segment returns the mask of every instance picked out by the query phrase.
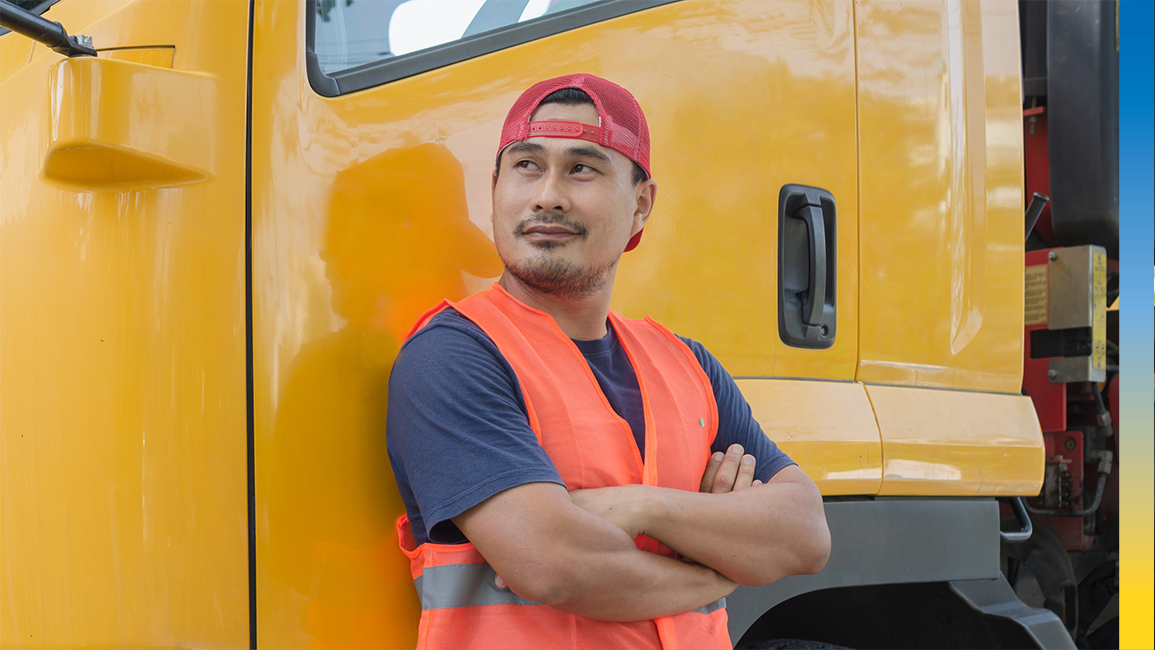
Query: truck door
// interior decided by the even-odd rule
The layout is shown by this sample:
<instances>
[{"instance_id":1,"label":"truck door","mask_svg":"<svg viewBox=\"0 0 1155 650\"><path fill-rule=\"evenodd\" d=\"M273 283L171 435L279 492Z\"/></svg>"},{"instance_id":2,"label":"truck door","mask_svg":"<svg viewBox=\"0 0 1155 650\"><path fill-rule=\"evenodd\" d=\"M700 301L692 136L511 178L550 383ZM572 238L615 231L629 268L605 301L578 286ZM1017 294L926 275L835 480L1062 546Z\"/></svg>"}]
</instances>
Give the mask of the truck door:
<instances>
[{"instance_id":1,"label":"truck door","mask_svg":"<svg viewBox=\"0 0 1155 650\"><path fill-rule=\"evenodd\" d=\"M858 381L865 384L880 426L885 462L882 495L1027 495L1039 490L1043 451L1038 422L1028 399L1020 395L1022 367L1023 249L1022 134L1015 6L997 3L935 0L898 4L860 0L856 4L861 174L861 282Z\"/></svg>"},{"instance_id":2,"label":"truck door","mask_svg":"<svg viewBox=\"0 0 1155 650\"><path fill-rule=\"evenodd\" d=\"M92 38L98 57L67 59L16 33L0 34L0 359L0 598L0 647L243 647L249 643L246 480L245 123L248 10L246 3L155 0L112 2L62 0L38 4L45 17Z\"/></svg>"},{"instance_id":3,"label":"truck door","mask_svg":"<svg viewBox=\"0 0 1155 650\"><path fill-rule=\"evenodd\" d=\"M490 222L490 180L502 119L519 93L537 80L584 70L616 81L636 94L649 119L659 199L641 246L621 259L614 308L628 317L652 316L677 332L703 342L736 375L768 434L799 460L828 494L874 494L882 478L878 434L864 389L853 382L857 364L858 207L853 8L849 2L572 2L327 1L297 3L257 0L254 27L252 218L258 642L267 647L402 647L414 644L419 608L405 558L398 552L393 522L403 511L386 456L384 429L388 372L400 342L418 316L442 298L459 299L488 287L502 270L493 250ZM814 249L826 254L823 311L831 314L822 346L800 347L784 343L779 324L779 195L790 184L826 190L831 206L814 200L829 244L815 245L798 203L785 214L801 244L787 251L796 269L805 269ZM817 294L818 283L792 288L791 301Z\"/></svg>"}]
</instances>

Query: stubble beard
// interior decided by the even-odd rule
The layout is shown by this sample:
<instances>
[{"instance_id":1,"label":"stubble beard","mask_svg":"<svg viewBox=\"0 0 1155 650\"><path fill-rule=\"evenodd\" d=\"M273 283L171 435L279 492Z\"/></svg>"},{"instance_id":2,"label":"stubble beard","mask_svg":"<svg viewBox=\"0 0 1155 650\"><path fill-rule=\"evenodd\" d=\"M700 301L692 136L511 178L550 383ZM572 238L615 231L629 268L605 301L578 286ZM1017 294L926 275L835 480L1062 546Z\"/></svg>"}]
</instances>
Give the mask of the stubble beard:
<instances>
[{"instance_id":1,"label":"stubble beard","mask_svg":"<svg viewBox=\"0 0 1155 650\"><path fill-rule=\"evenodd\" d=\"M608 264L594 268L584 268L567 260L545 255L550 251L562 248L571 242L533 242L533 246L542 252L542 256L512 262L501 254L507 272L523 285L537 292L566 300L580 300L598 293L606 286L610 272L618 264L616 258ZM543 217L523 221L516 226L513 233L515 239L524 239L524 229L536 223L564 223L576 231L582 240L589 234L583 227L567 220L561 215L543 215Z\"/></svg>"}]
</instances>

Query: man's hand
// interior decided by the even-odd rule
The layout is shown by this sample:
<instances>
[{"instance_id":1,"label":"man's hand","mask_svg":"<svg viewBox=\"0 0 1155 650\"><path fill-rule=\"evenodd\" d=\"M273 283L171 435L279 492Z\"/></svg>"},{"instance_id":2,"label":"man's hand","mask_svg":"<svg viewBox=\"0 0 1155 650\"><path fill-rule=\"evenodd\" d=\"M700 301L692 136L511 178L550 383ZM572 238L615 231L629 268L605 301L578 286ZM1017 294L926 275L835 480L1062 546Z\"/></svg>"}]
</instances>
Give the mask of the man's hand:
<instances>
[{"instance_id":1,"label":"man's hand","mask_svg":"<svg viewBox=\"0 0 1155 650\"><path fill-rule=\"evenodd\" d=\"M754 479L756 461L752 455L744 454L743 446L733 443L725 453L719 451L713 454L708 462L700 484L700 492L719 494L763 484L760 480Z\"/></svg>"},{"instance_id":2,"label":"man's hand","mask_svg":"<svg viewBox=\"0 0 1155 650\"><path fill-rule=\"evenodd\" d=\"M569 495L573 503L584 510L600 517L621 528L632 538L645 533L645 528L647 523L646 516L654 504L646 502L647 496L653 496L644 486L632 484L602 488L571 490Z\"/></svg>"},{"instance_id":3,"label":"man's hand","mask_svg":"<svg viewBox=\"0 0 1155 650\"><path fill-rule=\"evenodd\" d=\"M655 511L654 492L642 486L633 484L601 488L573 490L568 493L574 504L587 511L609 521L623 530L632 538L645 533L648 522L647 516ZM745 454L742 445L734 444L725 452L716 452L708 462L700 484L700 492L718 494L726 493L763 484L754 478L756 462L752 455Z\"/></svg>"}]
</instances>

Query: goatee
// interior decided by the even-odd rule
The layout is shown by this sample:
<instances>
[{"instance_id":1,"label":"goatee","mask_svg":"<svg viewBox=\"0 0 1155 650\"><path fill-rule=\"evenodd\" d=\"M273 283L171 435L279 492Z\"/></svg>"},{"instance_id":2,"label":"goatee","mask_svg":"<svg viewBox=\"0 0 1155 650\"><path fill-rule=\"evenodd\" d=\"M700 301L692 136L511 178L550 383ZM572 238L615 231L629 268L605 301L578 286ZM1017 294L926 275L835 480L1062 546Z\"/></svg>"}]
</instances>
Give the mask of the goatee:
<instances>
[{"instance_id":1,"label":"goatee","mask_svg":"<svg viewBox=\"0 0 1155 650\"><path fill-rule=\"evenodd\" d=\"M506 263L506 271L525 286L541 293L568 300L580 300L596 294L606 286L609 271L617 265L616 259L608 265L597 269L584 269L566 260L533 258L517 263Z\"/></svg>"}]
</instances>

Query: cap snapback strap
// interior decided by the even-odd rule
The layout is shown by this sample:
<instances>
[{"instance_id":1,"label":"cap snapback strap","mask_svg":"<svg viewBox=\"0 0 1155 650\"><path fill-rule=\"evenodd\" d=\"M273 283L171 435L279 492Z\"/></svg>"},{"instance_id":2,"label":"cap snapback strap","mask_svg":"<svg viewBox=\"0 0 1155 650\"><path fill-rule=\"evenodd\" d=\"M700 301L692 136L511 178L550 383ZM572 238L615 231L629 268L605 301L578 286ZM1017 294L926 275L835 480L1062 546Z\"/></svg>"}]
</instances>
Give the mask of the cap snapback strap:
<instances>
[{"instance_id":1,"label":"cap snapback strap","mask_svg":"<svg viewBox=\"0 0 1155 650\"><path fill-rule=\"evenodd\" d=\"M571 121L537 121L529 123L529 132L527 137L559 137L580 139L601 144L602 129L599 127Z\"/></svg>"}]
</instances>

